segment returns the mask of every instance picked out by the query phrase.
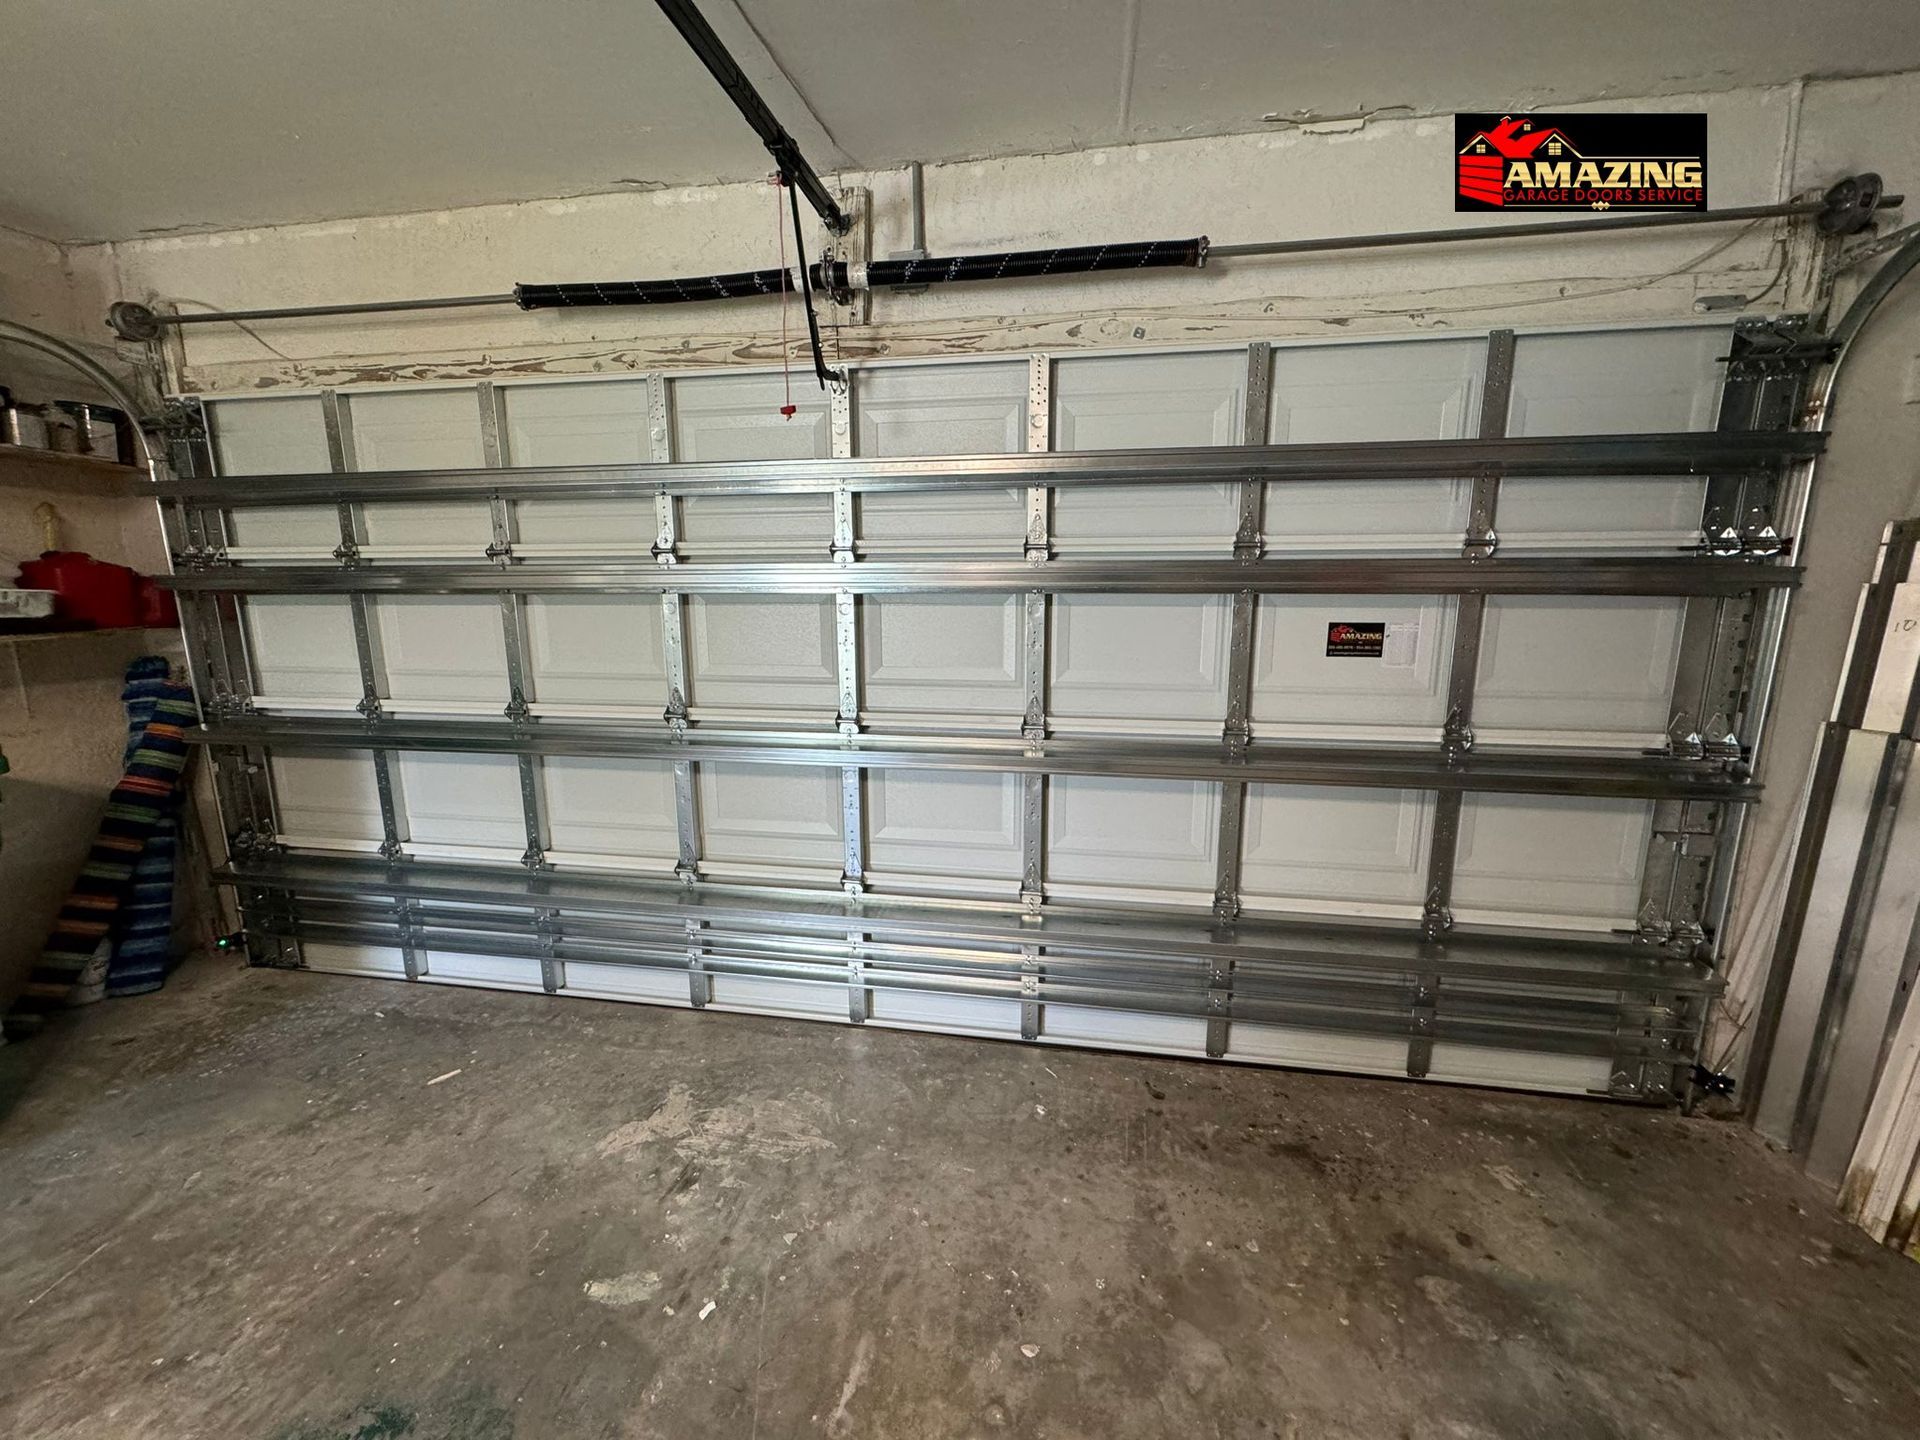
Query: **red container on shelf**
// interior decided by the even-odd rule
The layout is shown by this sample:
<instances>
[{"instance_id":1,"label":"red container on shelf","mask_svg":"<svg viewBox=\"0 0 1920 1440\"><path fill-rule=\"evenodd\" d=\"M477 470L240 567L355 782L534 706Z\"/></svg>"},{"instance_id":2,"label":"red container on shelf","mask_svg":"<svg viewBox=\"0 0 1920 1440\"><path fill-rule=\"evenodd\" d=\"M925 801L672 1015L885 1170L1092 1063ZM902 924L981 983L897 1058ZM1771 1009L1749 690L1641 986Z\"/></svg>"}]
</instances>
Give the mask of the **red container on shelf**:
<instances>
[{"instance_id":1,"label":"red container on shelf","mask_svg":"<svg viewBox=\"0 0 1920 1440\"><path fill-rule=\"evenodd\" d=\"M143 623L136 589L140 576L127 567L99 561L83 552L49 551L20 565L19 583L23 587L55 591L56 618L103 628L131 627Z\"/></svg>"},{"instance_id":2,"label":"red container on shelf","mask_svg":"<svg viewBox=\"0 0 1920 1440\"><path fill-rule=\"evenodd\" d=\"M135 596L141 625L151 628L171 628L179 625L179 616L174 593L152 577L141 575L136 577Z\"/></svg>"}]
</instances>

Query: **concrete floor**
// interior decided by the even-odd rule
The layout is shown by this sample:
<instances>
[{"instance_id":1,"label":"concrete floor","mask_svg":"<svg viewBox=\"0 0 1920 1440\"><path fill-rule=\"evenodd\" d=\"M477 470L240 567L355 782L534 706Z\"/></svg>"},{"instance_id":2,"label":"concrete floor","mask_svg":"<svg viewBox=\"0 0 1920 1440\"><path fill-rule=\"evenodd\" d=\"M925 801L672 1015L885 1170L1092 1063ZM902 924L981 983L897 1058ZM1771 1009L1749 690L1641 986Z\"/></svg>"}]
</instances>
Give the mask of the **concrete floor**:
<instances>
[{"instance_id":1,"label":"concrete floor","mask_svg":"<svg viewBox=\"0 0 1920 1440\"><path fill-rule=\"evenodd\" d=\"M259 1440L497 1440L509 1437L1182 1437L1912 1437L1920 1427L1920 1270L1833 1219L1822 1197L1739 1127L1610 1105L238 968L222 958L193 963L160 995L98 1006L0 1054L0 1434L21 1437L244 1437Z\"/></svg>"}]
</instances>

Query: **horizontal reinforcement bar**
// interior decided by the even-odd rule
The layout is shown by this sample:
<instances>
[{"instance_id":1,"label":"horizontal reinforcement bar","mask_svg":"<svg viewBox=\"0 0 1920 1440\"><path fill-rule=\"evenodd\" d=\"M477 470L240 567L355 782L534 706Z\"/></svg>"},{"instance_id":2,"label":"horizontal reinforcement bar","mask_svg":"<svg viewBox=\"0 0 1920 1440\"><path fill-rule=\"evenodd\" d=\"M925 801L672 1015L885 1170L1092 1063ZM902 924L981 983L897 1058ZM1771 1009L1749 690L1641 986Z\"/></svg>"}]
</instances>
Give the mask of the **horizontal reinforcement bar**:
<instances>
[{"instance_id":1,"label":"horizontal reinforcement bar","mask_svg":"<svg viewBox=\"0 0 1920 1440\"><path fill-rule=\"evenodd\" d=\"M1186 448L908 458L690 462L538 468L455 469L192 478L157 482L157 495L198 503L248 508L406 499L585 498L632 496L910 492L1034 485L1056 487L1245 481L1285 482L1447 479L1485 475L1513 478L1579 478L1721 474L1744 471L1819 454L1826 444L1824 432L1704 432Z\"/></svg>"},{"instance_id":2,"label":"horizontal reinforcement bar","mask_svg":"<svg viewBox=\"0 0 1920 1440\"><path fill-rule=\"evenodd\" d=\"M1642 595L1649 596L1730 595L1799 584L1799 567L1691 555L1673 558L1405 559L1118 560L1110 561L866 561L852 565L806 562L658 564L650 560L575 562L565 564L225 565L181 570L163 582L178 591L268 594L445 594L484 593L775 594L802 595L988 592L1219 594L1237 593Z\"/></svg>"},{"instance_id":3,"label":"horizontal reinforcement bar","mask_svg":"<svg viewBox=\"0 0 1920 1440\"><path fill-rule=\"evenodd\" d=\"M1084 775L1724 802L1752 802L1761 789L1716 763L1647 754L1477 752L1449 760L1438 748L1254 743L1232 751L1220 743L1132 739L1052 738L1035 741L973 737L891 736L711 731L695 726L683 740L626 726L544 719L520 726L501 721L361 720L256 715L216 720L187 734L193 742L224 746L283 746L312 749L583 756L674 762L690 760L769 765Z\"/></svg>"},{"instance_id":4,"label":"horizontal reinforcement bar","mask_svg":"<svg viewBox=\"0 0 1920 1440\"><path fill-rule=\"evenodd\" d=\"M1244 917L1225 925L1205 914L1163 908L1102 906L1062 901L1024 918L1017 903L888 899L870 892L853 898L836 891L704 884L691 888L674 879L426 861L290 854L242 857L215 875L223 884L299 897L363 900L369 896L530 914L544 910L658 922L667 932L696 921L704 934L742 928L787 937L823 936L842 942L854 931L873 943L1000 950L1017 962L1023 945L1125 968L1176 959L1211 961L1230 956L1235 972L1336 976L1380 972L1556 988L1690 995L1715 994L1723 984L1704 962L1621 937L1576 938L1559 933L1457 929L1437 942L1423 939L1417 923Z\"/></svg>"},{"instance_id":5,"label":"horizontal reinforcement bar","mask_svg":"<svg viewBox=\"0 0 1920 1440\"><path fill-rule=\"evenodd\" d=\"M958 970L982 989L1019 978L1023 956L1005 949L787 936L763 929L702 926L701 937L721 947L738 965L843 966L854 949L869 962L884 966L899 986L950 984ZM1408 977L1395 969L1337 974L1314 970L1293 970L1248 958L1237 972L1236 995L1299 1004L1362 1006L1406 1002ZM1620 992L1562 991L1533 994L1455 979L1461 1009L1488 1017L1549 1016L1573 1025L1597 1016L1658 1024L1660 1009L1641 998L1623 1001ZM562 958L607 960L638 953L665 952L671 960L684 960L685 927L669 921L568 915L555 948ZM484 911L411 903L408 921L428 936L455 936L476 952L526 954L527 916L505 909ZM1135 991L1156 983L1155 977L1123 958L1079 955L1057 946L1047 951L1052 978ZM295 901L301 925L386 925L395 918L391 902L308 896ZM1195 961L1175 973L1186 977ZM830 978L845 983L842 968Z\"/></svg>"},{"instance_id":6,"label":"horizontal reinforcement bar","mask_svg":"<svg viewBox=\"0 0 1920 1440\"><path fill-rule=\"evenodd\" d=\"M1519 998L1475 991L1457 980L1443 987L1431 1021L1416 1019L1414 987L1403 980L1366 987L1299 980L1265 985L1236 970L1231 1019L1350 1034L1429 1037L1442 1042L1672 1064L1691 1036L1669 1007L1639 997L1579 1003L1548 996ZM1085 1007L1199 1018L1210 1014L1204 967L1163 964L1154 973L1125 976L1081 972L1069 958L1049 953L1026 991L1016 962L994 957L948 956L935 968L865 946L842 945L813 959L762 953L746 938L700 932L702 973L774 979L845 990L850 956L860 955L864 988ZM405 940L428 951L487 954L536 961L546 956L565 964L689 971L685 935L544 943L526 936L506 937L470 922L418 923L410 919ZM298 903L292 913L262 919L262 932L305 942L397 948L404 942L398 924L366 907L355 913L309 915Z\"/></svg>"}]
</instances>

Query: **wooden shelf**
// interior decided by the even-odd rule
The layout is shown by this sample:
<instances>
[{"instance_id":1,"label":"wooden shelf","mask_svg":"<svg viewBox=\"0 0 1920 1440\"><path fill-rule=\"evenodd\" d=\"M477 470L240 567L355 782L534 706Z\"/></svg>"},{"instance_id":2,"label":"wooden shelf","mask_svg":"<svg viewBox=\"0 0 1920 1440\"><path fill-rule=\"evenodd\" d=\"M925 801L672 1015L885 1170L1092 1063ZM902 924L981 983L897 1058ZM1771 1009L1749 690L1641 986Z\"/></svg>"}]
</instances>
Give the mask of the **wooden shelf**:
<instances>
[{"instance_id":1,"label":"wooden shelf","mask_svg":"<svg viewBox=\"0 0 1920 1440\"><path fill-rule=\"evenodd\" d=\"M143 470L96 456L51 451L34 447L0 444L0 488L69 489L91 494L132 495L148 482Z\"/></svg>"},{"instance_id":2,"label":"wooden shelf","mask_svg":"<svg viewBox=\"0 0 1920 1440\"><path fill-rule=\"evenodd\" d=\"M102 627L61 630L10 632L0 631L0 645L72 640L110 636L140 635L151 638L162 637L178 638L180 634L178 627L135 627Z\"/></svg>"}]
</instances>

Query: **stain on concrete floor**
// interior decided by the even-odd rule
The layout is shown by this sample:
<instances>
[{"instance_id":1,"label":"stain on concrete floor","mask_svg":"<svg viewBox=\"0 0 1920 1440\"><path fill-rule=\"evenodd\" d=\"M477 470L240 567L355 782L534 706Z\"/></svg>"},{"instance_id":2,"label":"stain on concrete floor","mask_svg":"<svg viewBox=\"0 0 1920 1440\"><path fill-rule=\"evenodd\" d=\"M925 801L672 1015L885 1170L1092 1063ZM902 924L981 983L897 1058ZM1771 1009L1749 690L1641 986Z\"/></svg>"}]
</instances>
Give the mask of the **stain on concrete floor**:
<instances>
[{"instance_id":1,"label":"stain on concrete floor","mask_svg":"<svg viewBox=\"0 0 1920 1440\"><path fill-rule=\"evenodd\" d=\"M33 1043L0 1051L0 1374L0 1434L44 1440L229 1437L239 1440L684 1440L1212 1437L1911 1437L1920 1427L1920 1267L1878 1249L1831 1214L1824 1197L1738 1126L1593 1103L234 967L196 961L159 995L93 1007Z\"/></svg>"}]
</instances>

